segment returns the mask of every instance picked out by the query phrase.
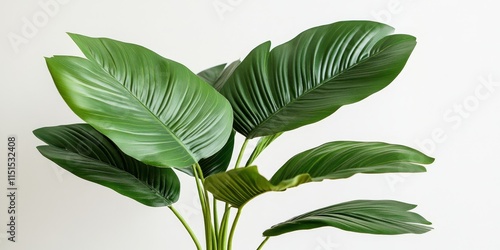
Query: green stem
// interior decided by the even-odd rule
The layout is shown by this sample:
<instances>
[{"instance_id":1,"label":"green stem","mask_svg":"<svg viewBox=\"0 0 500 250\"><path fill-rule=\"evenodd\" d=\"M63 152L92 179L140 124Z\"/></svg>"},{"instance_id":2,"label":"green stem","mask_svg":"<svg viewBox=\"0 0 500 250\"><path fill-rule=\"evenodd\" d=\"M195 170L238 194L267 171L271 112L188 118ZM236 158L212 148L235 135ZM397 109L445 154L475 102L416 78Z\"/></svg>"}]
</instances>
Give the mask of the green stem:
<instances>
[{"instance_id":1,"label":"green stem","mask_svg":"<svg viewBox=\"0 0 500 250\"><path fill-rule=\"evenodd\" d=\"M177 210L172 206L168 206L169 208L174 214L182 224L189 234L193 241L196 246L197 250L201 250L202 249L200 244L195 234L189 225Z\"/></svg>"},{"instance_id":2,"label":"green stem","mask_svg":"<svg viewBox=\"0 0 500 250\"><path fill-rule=\"evenodd\" d=\"M226 239L228 227L229 222L228 224L230 213L230 208L228 204L226 203L224 214L221 223L221 228L219 232L218 242L219 250L225 250L226 248Z\"/></svg>"},{"instance_id":3,"label":"green stem","mask_svg":"<svg viewBox=\"0 0 500 250\"><path fill-rule=\"evenodd\" d=\"M244 141L244 142L241 148L235 165L235 169L238 168L243 157L244 152L249 141L249 140L247 137Z\"/></svg>"},{"instance_id":4,"label":"green stem","mask_svg":"<svg viewBox=\"0 0 500 250\"><path fill-rule=\"evenodd\" d=\"M213 229L211 221L210 209L210 205L208 203L206 191L200 183L200 181L203 181L203 175L200 167L198 163L193 165L193 171L195 176L195 180L202 210L204 218L205 231L206 243L207 250L213 250L213 238L212 240L213 233Z\"/></svg>"},{"instance_id":5,"label":"green stem","mask_svg":"<svg viewBox=\"0 0 500 250\"><path fill-rule=\"evenodd\" d=\"M240 217L242 211L242 207L238 208L238 211L234 219L229 236L228 241L228 250L232 250L232 242L234 235L236 227Z\"/></svg>"},{"instance_id":6,"label":"green stem","mask_svg":"<svg viewBox=\"0 0 500 250\"><path fill-rule=\"evenodd\" d=\"M214 196L213 198L212 196L213 202L213 214L214 226L216 238L216 240L218 240L219 230L218 214L217 207L217 201Z\"/></svg>"},{"instance_id":7,"label":"green stem","mask_svg":"<svg viewBox=\"0 0 500 250\"><path fill-rule=\"evenodd\" d=\"M261 250L262 248L269 239L271 237L267 236L258 247L256 250Z\"/></svg>"},{"instance_id":8,"label":"green stem","mask_svg":"<svg viewBox=\"0 0 500 250\"><path fill-rule=\"evenodd\" d=\"M214 224L212 222L212 218L210 206L209 199L208 191L202 186L203 192L204 192L204 196L206 207L207 219L208 217L207 222L209 222L210 231L211 235L211 240L212 246L215 250L217 248L217 244L216 240L217 240L215 232ZM201 179L201 183L204 184L205 178L204 180L203 172L200 165L196 163L197 172L198 170L198 175ZM214 210L215 208L215 203L214 205Z\"/></svg>"},{"instance_id":9,"label":"green stem","mask_svg":"<svg viewBox=\"0 0 500 250\"><path fill-rule=\"evenodd\" d=\"M228 245L226 245L227 239L227 234L229 223L230 212L231 210L229 204L226 203L225 208L225 209L221 222L220 229L217 236L219 250L226 250ZM245 138L238 155L234 168L238 168L240 164L244 154L244 152L249 141L249 139ZM230 231L234 233L234 228L235 226L233 221L233 227Z\"/></svg>"}]
</instances>

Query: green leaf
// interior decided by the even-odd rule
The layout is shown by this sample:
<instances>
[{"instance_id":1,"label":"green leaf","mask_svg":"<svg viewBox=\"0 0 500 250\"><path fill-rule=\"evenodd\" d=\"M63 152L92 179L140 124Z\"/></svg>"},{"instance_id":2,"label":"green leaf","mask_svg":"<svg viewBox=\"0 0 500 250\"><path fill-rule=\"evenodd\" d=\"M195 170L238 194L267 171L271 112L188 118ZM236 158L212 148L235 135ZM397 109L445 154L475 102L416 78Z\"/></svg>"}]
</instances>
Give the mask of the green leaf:
<instances>
[{"instance_id":1,"label":"green leaf","mask_svg":"<svg viewBox=\"0 0 500 250\"><path fill-rule=\"evenodd\" d=\"M240 60L236 60L227 66L223 71L217 80L214 84L214 88L220 92L224 86L231 75L232 75L234 71L238 66L241 62Z\"/></svg>"},{"instance_id":2,"label":"green leaf","mask_svg":"<svg viewBox=\"0 0 500 250\"><path fill-rule=\"evenodd\" d=\"M326 226L335 227L343 230L361 233L390 235L414 233L415 234L421 234L429 231L433 228L426 226L432 224L421 216L408 210L415 209L416 205L408 204L396 201L386 200L358 200L343 203L323 208L307 213L301 215L279 224L273 226L262 234L265 236L275 236L299 230L306 230Z\"/></svg>"},{"instance_id":3,"label":"green leaf","mask_svg":"<svg viewBox=\"0 0 500 250\"><path fill-rule=\"evenodd\" d=\"M357 173L373 174L378 173L413 172L424 172L425 168L419 164L427 164L432 163L433 159L415 150L405 146L376 142L361 142L340 141L327 143L318 147L308 150L293 157L279 169L270 181L259 174L255 166L241 169L236 169L223 173L213 175L206 179L205 184L207 190L214 194L215 198L229 203L234 207L241 207L250 200L261 194L271 191L281 191L309 182L316 182L329 179L347 178Z\"/></svg>"},{"instance_id":4,"label":"green leaf","mask_svg":"<svg viewBox=\"0 0 500 250\"><path fill-rule=\"evenodd\" d=\"M273 185L264 177L260 175L256 166L249 166L251 167L233 169L226 172L213 175L205 179L204 185L207 190L213 194L216 199L226 202L237 208L241 207L256 196L271 191L283 191L289 188L311 181L309 175L301 175L289 180L283 182L277 185Z\"/></svg>"},{"instance_id":5,"label":"green leaf","mask_svg":"<svg viewBox=\"0 0 500 250\"><path fill-rule=\"evenodd\" d=\"M226 171L230 163L233 152L234 146L235 136L235 132L234 130L224 147L218 152L214 155L199 161L199 164L202 170L204 178L214 174ZM188 168L191 169L193 168Z\"/></svg>"},{"instance_id":6,"label":"green leaf","mask_svg":"<svg viewBox=\"0 0 500 250\"><path fill-rule=\"evenodd\" d=\"M245 166L250 166L257 157L277 138L283 133L281 132L278 133L260 138L254 150L250 156Z\"/></svg>"},{"instance_id":7,"label":"green leaf","mask_svg":"<svg viewBox=\"0 0 500 250\"><path fill-rule=\"evenodd\" d=\"M205 178L211 175L222 172L226 171L230 163L234 147L235 130L233 131L225 146L218 152L214 155L204 159L201 159L198 164L200 165L202 171ZM186 167L177 169L189 175L194 176L193 169L190 167Z\"/></svg>"},{"instance_id":8,"label":"green leaf","mask_svg":"<svg viewBox=\"0 0 500 250\"><path fill-rule=\"evenodd\" d=\"M83 179L108 187L121 194L148 206L158 207L171 205L178 200L180 191L180 182L171 168L159 168L147 165L132 158L123 153L114 143L89 125L85 124L74 124L52 127L46 127L35 130L34 134L48 145L38 147L40 153L66 170Z\"/></svg>"},{"instance_id":9,"label":"green leaf","mask_svg":"<svg viewBox=\"0 0 500 250\"><path fill-rule=\"evenodd\" d=\"M215 85L214 84L220 76L226 65L227 64L222 64L215 66L202 71L197 74L200 77L204 80L211 85Z\"/></svg>"},{"instance_id":10,"label":"green leaf","mask_svg":"<svg viewBox=\"0 0 500 250\"><path fill-rule=\"evenodd\" d=\"M384 24L367 21L343 21L306 30L290 41L276 47L270 51L270 42L263 43L250 52L229 77L221 92L231 103L234 113L234 128L248 138L270 135L293 129L316 122L328 116L344 105L357 102L382 89L392 82L404 67L416 43L415 37L407 35L391 35L393 28Z\"/></svg>"},{"instance_id":11,"label":"green leaf","mask_svg":"<svg viewBox=\"0 0 500 250\"><path fill-rule=\"evenodd\" d=\"M238 60L233 62L226 67L224 68L225 64L218 65L198 73L198 77L199 76L205 80L211 85L218 91L220 91L227 81L228 79L240 63L240 61Z\"/></svg>"},{"instance_id":12,"label":"green leaf","mask_svg":"<svg viewBox=\"0 0 500 250\"><path fill-rule=\"evenodd\" d=\"M183 167L191 165L218 152L226 143L232 131L232 111L228 101L214 89L184 66L171 60L166 59L143 47L104 38L91 38L74 34L70 35L88 59L66 56L55 56L46 60L50 72L61 95L72 110L85 121L112 140L125 153L149 165L164 167Z\"/></svg>"},{"instance_id":13,"label":"green leaf","mask_svg":"<svg viewBox=\"0 0 500 250\"><path fill-rule=\"evenodd\" d=\"M325 179L332 179L347 178L357 173L372 174L382 173L415 172L425 172L426 168L418 164L430 164L435 160L414 149L400 145L375 142L335 141L337 142L330 142L298 154L286 162L275 174L271 179L271 183L276 184L302 174L309 174L313 181L321 181Z\"/></svg>"}]
</instances>

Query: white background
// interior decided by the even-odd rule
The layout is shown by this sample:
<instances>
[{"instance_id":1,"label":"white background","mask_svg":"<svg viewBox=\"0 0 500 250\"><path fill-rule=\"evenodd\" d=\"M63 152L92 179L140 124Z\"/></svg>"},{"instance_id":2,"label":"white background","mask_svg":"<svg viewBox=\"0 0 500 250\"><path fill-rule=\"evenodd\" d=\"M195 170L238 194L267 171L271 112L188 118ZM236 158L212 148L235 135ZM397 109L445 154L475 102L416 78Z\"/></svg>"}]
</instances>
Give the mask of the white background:
<instances>
[{"instance_id":1,"label":"white background","mask_svg":"<svg viewBox=\"0 0 500 250\"><path fill-rule=\"evenodd\" d=\"M0 187L6 188L6 139L9 134L18 137L19 185L17 243L6 241L7 201L3 191L0 200L0 249L75 249L194 249L190 239L167 208L149 208L108 189L80 179L61 169L40 155L35 147L41 144L30 132L39 127L82 122L69 109L58 94L44 63L44 57L59 54L82 55L64 32L107 37L143 45L168 58L181 62L196 72L214 65L242 58L255 46L269 39L276 45L286 41L307 28L343 20L364 19L385 22L395 27L397 33L407 33L417 37L418 44L403 72L389 87L359 103L344 107L332 116L318 123L289 132L277 140L256 162L265 176L269 177L292 155L328 141L345 140L384 141L412 146L436 158L427 173L412 175L359 175L346 180L308 184L284 193L266 194L256 199L245 208L235 238L235 250L255 249L262 239L261 232L270 226L298 214L320 207L354 199L395 199L419 205L416 211L432 221L434 230L424 235L379 236L351 233L331 228L297 232L271 239L264 249L343 250L376 249L500 249L500 166L499 162L500 132L499 6L496 1L480 0L476 1L356 0L349 1L231 0L163 0L126 1L66 0L13 1L3 0L0 4L0 73L1 79L0 104ZM184 183L181 200L176 205L201 236L201 214L197 205L192 179L182 175ZM52 3L48 11L44 3Z\"/></svg>"}]
</instances>

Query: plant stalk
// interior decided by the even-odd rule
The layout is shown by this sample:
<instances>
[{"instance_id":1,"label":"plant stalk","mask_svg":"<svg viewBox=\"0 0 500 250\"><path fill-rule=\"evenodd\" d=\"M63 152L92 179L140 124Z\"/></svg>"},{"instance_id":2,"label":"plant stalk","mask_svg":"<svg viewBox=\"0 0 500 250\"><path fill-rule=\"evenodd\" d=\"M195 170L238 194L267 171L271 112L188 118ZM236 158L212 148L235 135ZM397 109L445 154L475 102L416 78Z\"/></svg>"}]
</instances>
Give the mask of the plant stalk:
<instances>
[{"instance_id":1,"label":"plant stalk","mask_svg":"<svg viewBox=\"0 0 500 250\"><path fill-rule=\"evenodd\" d=\"M192 239L195 245L197 250L202 250L201 246L195 234L189 225L178 211L172 206L168 206L170 210L171 210L181 223L187 231Z\"/></svg>"},{"instance_id":2,"label":"plant stalk","mask_svg":"<svg viewBox=\"0 0 500 250\"><path fill-rule=\"evenodd\" d=\"M247 137L244 141L244 142L240 150L236 163L234 169L238 168L243 157L244 152L249 141L249 140Z\"/></svg>"},{"instance_id":3,"label":"plant stalk","mask_svg":"<svg viewBox=\"0 0 500 250\"><path fill-rule=\"evenodd\" d=\"M261 250L265 244L269 239L271 237L267 236L258 247L256 250Z\"/></svg>"},{"instance_id":4,"label":"plant stalk","mask_svg":"<svg viewBox=\"0 0 500 250\"><path fill-rule=\"evenodd\" d=\"M228 241L228 250L232 250L232 243L236 227L240 217L242 211L242 207L241 207L237 209L239 210L238 211L234 219L229 236Z\"/></svg>"},{"instance_id":5,"label":"plant stalk","mask_svg":"<svg viewBox=\"0 0 500 250\"><path fill-rule=\"evenodd\" d=\"M226 203L225 208L225 209L221 223L220 230L218 236L218 245L220 249L218 250L222 250L231 249L232 239L238 218L241 210L239 209L232 226L230 233L229 238L226 238L228 228L229 224L230 211L231 211L229 204ZM239 166L241 162L246 148L249 141L250 140L246 137L240 149L234 168L237 169ZM226 242L228 242L227 246ZM225 240L227 239L228 241Z\"/></svg>"},{"instance_id":6,"label":"plant stalk","mask_svg":"<svg viewBox=\"0 0 500 250\"><path fill-rule=\"evenodd\" d=\"M213 202L213 217L214 229L215 237L216 241L218 241L219 231L219 226L217 206L217 201L214 196L213 198L212 196Z\"/></svg>"},{"instance_id":7,"label":"plant stalk","mask_svg":"<svg viewBox=\"0 0 500 250\"><path fill-rule=\"evenodd\" d=\"M210 226L211 239L213 249L217 249L217 238L215 233L215 229L216 230L212 221L212 217L211 212L209 199L208 192L204 187L203 185L205 180L203 174L203 172L200 165L196 163L196 167L198 171L198 175L200 178L202 184L202 188L204 196L206 207L207 218L208 218L207 222L210 222L209 226ZM215 208L215 204L214 204L214 210Z\"/></svg>"},{"instance_id":8,"label":"plant stalk","mask_svg":"<svg viewBox=\"0 0 500 250\"><path fill-rule=\"evenodd\" d=\"M221 225L218 237L218 243L219 249L217 250L225 250L226 248L226 239L228 227L229 222L228 224L230 213L230 208L228 204L226 202L225 209L221 223Z\"/></svg>"},{"instance_id":9,"label":"plant stalk","mask_svg":"<svg viewBox=\"0 0 500 250\"><path fill-rule=\"evenodd\" d=\"M203 181L203 175L200 167L198 163L193 165L193 171L195 176L195 180L202 210L204 219L205 233L207 250L213 250L213 230L210 212L210 206L207 199L207 195L206 190L204 190L203 184L200 184L200 181Z\"/></svg>"}]
</instances>

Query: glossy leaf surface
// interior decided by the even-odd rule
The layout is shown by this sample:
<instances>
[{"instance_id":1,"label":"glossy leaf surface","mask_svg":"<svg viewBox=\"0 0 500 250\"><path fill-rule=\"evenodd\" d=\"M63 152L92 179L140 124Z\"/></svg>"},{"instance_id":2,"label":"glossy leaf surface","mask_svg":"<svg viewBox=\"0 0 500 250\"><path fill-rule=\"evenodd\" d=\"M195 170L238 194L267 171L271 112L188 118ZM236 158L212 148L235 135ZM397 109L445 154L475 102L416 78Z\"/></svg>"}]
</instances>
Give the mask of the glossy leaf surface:
<instances>
[{"instance_id":1,"label":"glossy leaf surface","mask_svg":"<svg viewBox=\"0 0 500 250\"><path fill-rule=\"evenodd\" d=\"M93 38L72 34L70 35L88 59L68 56L57 56L46 59L50 72L59 91L66 102L77 115L113 141L127 154L145 163L156 166L184 167L215 154L225 145L232 131L232 113L230 105L224 97L183 65L164 58L153 52L140 46L104 38Z\"/></svg>"},{"instance_id":2,"label":"glossy leaf surface","mask_svg":"<svg viewBox=\"0 0 500 250\"><path fill-rule=\"evenodd\" d=\"M433 228L429 227L431 223L421 216L408 210L414 209L416 205L409 204L401 202L388 200L356 200L327 207L306 213L274 226L264 232L263 236L275 236L299 230L304 230L327 226L334 227L344 230L361 233L390 235L414 233L415 234L421 234L427 232Z\"/></svg>"},{"instance_id":3,"label":"glossy leaf surface","mask_svg":"<svg viewBox=\"0 0 500 250\"><path fill-rule=\"evenodd\" d=\"M250 52L229 77L221 92L230 102L233 107L235 123L234 128L248 138L270 135L289 130L318 121L328 116L344 105L357 102L382 89L392 82L404 67L416 43L415 37L407 35L391 35L393 28L384 24L367 21L343 21L306 30L293 39L270 50L270 42L263 43Z\"/></svg>"},{"instance_id":4,"label":"glossy leaf surface","mask_svg":"<svg viewBox=\"0 0 500 250\"><path fill-rule=\"evenodd\" d=\"M259 174L256 166L249 166L251 167L233 169L226 172L213 175L207 178L204 184L206 189L213 194L216 199L226 202L237 208L242 206L255 197L261 194L271 191L283 191L289 188L294 187L303 183L310 182L309 176L305 175L298 176L292 179L283 182L273 186L266 178Z\"/></svg>"},{"instance_id":5,"label":"glossy leaf surface","mask_svg":"<svg viewBox=\"0 0 500 250\"><path fill-rule=\"evenodd\" d=\"M271 183L276 184L299 175L304 174L310 175L313 181L321 181L325 179L332 179L347 178L357 173L372 174L382 173L417 172L425 172L426 168L418 164L430 164L435 160L414 149L400 145L376 142L337 141L324 144L315 148L300 153L288 160L275 174L271 179Z\"/></svg>"},{"instance_id":6,"label":"glossy leaf surface","mask_svg":"<svg viewBox=\"0 0 500 250\"><path fill-rule=\"evenodd\" d=\"M424 172L425 168L418 164L427 164L432 163L433 159L413 149L404 146L377 142L358 142L340 141L328 143L296 155L291 159L269 180L259 174L255 166L241 169L235 169L227 172L214 175L206 179L205 183L207 190L214 194L217 199L230 203L233 207L239 207L261 194L271 191L282 191L305 183L321 181L327 179L347 178L357 173L373 174L378 173L413 172Z\"/></svg>"},{"instance_id":7,"label":"glossy leaf surface","mask_svg":"<svg viewBox=\"0 0 500 250\"><path fill-rule=\"evenodd\" d=\"M171 168L159 168L147 165L132 158L123 153L112 141L87 124L74 124L52 127L46 127L35 130L34 134L48 145L37 147L41 154L68 171L81 178L110 188L123 195L131 198L145 205L156 207L172 205L179 199L180 184L176 175Z\"/></svg>"}]
</instances>

